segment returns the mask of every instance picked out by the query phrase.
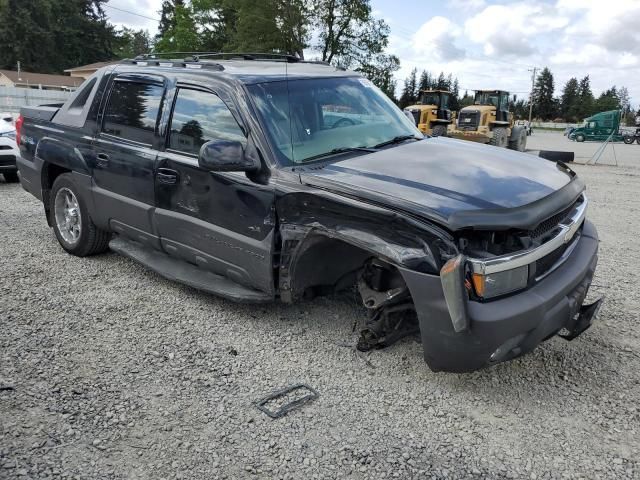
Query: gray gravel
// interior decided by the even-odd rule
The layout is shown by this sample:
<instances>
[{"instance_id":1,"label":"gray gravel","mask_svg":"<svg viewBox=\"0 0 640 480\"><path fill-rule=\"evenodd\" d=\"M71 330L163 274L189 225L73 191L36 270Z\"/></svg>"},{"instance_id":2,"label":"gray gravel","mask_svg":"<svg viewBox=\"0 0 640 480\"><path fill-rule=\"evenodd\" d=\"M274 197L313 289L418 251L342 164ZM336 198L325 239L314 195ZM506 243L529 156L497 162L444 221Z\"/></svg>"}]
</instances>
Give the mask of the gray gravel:
<instances>
[{"instance_id":1,"label":"gray gravel","mask_svg":"<svg viewBox=\"0 0 640 480\"><path fill-rule=\"evenodd\" d=\"M524 358L473 374L433 374L423 362L420 345L411 338L388 349L359 356L343 344L355 341L352 324L362 319L362 312L351 297L328 298L292 306L274 304L262 307L236 305L165 280L126 259L111 253L83 260L64 254L45 222L40 204L18 186L0 182L0 478L83 478L198 479L221 478L640 478L640 302L637 294L640 223L640 146L617 146L619 166L575 166L589 186L590 215L601 235L601 258L591 296L607 295L595 327L571 343L554 338ZM283 418L273 421L251 404L274 389L305 381L320 391L320 398ZM530 143L544 143L545 136L536 132ZM549 143L561 140L547 134Z\"/></svg>"}]
</instances>

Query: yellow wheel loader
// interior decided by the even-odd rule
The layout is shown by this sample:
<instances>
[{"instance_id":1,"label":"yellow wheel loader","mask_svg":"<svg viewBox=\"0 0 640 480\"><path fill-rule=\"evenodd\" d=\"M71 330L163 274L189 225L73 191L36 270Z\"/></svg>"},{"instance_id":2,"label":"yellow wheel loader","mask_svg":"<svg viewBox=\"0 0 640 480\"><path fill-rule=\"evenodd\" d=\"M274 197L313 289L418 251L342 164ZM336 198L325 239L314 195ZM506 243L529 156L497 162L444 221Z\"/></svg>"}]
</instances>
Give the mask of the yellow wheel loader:
<instances>
[{"instance_id":1,"label":"yellow wheel loader","mask_svg":"<svg viewBox=\"0 0 640 480\"><path fill-rule=\"evenodd\" d=\"M446 136L448 127L454 120L454 116L449 108L450 92L443 90L421 90L417 104L406 107L404 111L410 113L415 122L417 127L425 134L435 136Z\"/></svg>"},{"instance_id":2,"label":"yellow wheel loader","mask_svg":"<svg viewBox=\"0 0 640 480\"><path fill-rule=\"evenodd\" d=\"M484 143L519 151L525 151L527 138L525 125L515 125L513 117L508 108L509 100L509 92L498 90L480 90L475 92L474 104L463 108L459 112L456 124L450 126L447 133L450 137Z\"/></svg>"}]
</instances>

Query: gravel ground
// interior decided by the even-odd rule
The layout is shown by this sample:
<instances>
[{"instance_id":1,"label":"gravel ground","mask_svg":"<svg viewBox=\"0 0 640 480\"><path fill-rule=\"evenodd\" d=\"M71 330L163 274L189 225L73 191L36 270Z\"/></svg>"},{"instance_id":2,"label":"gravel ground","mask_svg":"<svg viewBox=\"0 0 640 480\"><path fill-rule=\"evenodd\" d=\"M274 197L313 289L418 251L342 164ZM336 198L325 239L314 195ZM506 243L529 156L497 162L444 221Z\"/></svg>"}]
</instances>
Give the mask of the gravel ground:
<instances>
[{"instance_id":1,"label":"gravel ground","mask_svg":"<svg viewBox=\"0 0 640 480\"><path fill-rule=\"evenodd\" d=\"M590 216L601 234L601 257L591 296L607 295L595 326L574 342L553 338L526 357L475 374L432 374L422 360L421 346L411 339L362 357L343 345L354 342L353 323L362 321L362 312L351 297L328 298L292 306L274 304L260 307L238 305L174 284L113 253L80 260L63 252L45 222L40 204L18 186L0 182L0 478L138 478L142 479L277 478L640 478L640 312L635 261L640 255L639 146L617 146L619 166L575 166L589 186ZM318 390L321 398L276 421L257 410L252 403L274 389L304 381ZM535 133L529 146L564 145L559 135Z\"/></svg>"}]
</instances>

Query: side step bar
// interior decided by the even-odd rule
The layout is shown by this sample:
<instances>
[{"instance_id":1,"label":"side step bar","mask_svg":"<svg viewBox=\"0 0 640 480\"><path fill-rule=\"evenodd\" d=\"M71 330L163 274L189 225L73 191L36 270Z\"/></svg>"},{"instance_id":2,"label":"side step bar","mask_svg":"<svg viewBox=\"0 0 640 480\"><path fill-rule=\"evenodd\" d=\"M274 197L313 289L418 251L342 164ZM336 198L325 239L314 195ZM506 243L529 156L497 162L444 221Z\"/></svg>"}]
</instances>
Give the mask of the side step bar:
<instances>
[{"instance_id":1,"label":"side step bar","mask_svg":"<svg viewBox=\"0 0 640 480\"><path fill-rule=\"evenodd\" d=\"M160 251L146 247L134 241L117 236L109 242L110 249L122 255L130 258L168 279L236 302L257 303L268 302L274 300L271 295L238 284L227 278L202 269L194 265L172 257Z\"/></svg>"}]
</instances>

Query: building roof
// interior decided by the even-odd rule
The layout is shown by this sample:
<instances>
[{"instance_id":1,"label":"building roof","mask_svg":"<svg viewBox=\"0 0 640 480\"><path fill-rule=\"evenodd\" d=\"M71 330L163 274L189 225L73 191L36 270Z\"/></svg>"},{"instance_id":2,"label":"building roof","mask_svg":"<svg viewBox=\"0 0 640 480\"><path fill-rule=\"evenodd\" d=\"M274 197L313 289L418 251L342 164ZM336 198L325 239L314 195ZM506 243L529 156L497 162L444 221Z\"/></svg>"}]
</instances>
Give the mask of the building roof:
<instances>
[{"instance_id":1,"label":"building roof","mask_svg":"<svg viewBox=\"0 0 640 480\"><path fill-rule=\"evenodd\" d=\"M69 87L78 87L82 82L80 79L64 75L56 75L36 73L21 71L19 75L17 71L9 70L0 70L0 74L1 74L7 77L15 84L43 85L44 86Z\"/></svg>"},{"instance_id":2,"label":"building roof","mask_svg":"<svg viewBox=\"0 0 640 480\"><path fill-rule=\"evenodd\" d=\"M98 62L90 64L80 66L64 70L64 71L69 73L77 71L96 70L105 66L107 66L118 62L116 61L107 61L103 62Z\"/></svg>"}]
</instances>

